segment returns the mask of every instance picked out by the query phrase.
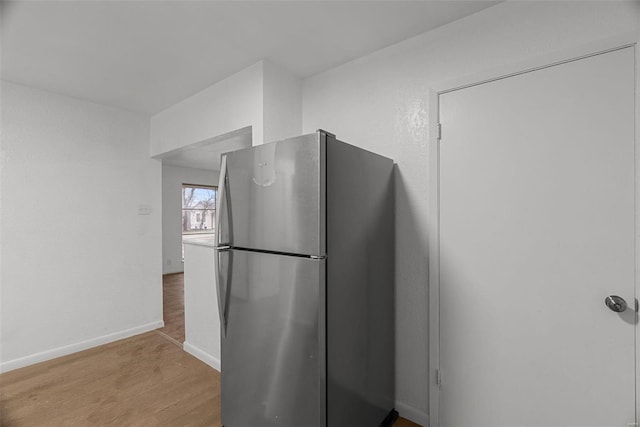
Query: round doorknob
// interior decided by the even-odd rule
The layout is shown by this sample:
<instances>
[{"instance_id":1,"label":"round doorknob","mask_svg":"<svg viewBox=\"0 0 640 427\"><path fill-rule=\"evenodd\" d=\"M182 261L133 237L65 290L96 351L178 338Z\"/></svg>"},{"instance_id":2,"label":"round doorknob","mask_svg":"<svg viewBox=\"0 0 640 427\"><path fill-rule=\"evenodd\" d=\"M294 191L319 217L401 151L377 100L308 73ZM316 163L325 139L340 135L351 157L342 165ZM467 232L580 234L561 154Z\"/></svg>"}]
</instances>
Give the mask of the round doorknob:
<instances>
[{"instance_id":1,"label":"round doorknob","mask_svg":"<svg viewBox=\"0 0 640 427\"><path fill-rule=\"evenodd\" d=\"M621 313L627 309L627 304L624 299L616 295L612 295L605 298L605 303L608 308L615 312Z\"/></svg>"}]
</instances>

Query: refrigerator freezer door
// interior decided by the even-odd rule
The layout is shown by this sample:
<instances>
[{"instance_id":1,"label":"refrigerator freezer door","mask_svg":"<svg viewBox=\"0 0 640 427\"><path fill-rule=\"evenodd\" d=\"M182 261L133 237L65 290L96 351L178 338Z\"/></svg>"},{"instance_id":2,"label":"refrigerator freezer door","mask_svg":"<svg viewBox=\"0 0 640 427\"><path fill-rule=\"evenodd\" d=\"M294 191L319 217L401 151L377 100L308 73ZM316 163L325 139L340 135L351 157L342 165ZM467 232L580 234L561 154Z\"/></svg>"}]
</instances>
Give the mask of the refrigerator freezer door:
<instances>
[{"instance_id":1,"label":"refrigerator freezer door","mask_svg":"<svg viewBox=\"0 0 640 427\"><path fill-rule=\"evenodd\" d=\"M236 247L299 254L324 255L324 158L325 149L321 149L325 135L321 132L236 151L226 154L226 175L221 177L220 191L226 191L220 198L223 204L218 211L221 218L219 242Z\"/></svg>"},{"instance_id":2,"label":"refrigerator freezer door","mask_svg":"<svg viewBox=\"0 0 640 427\"><path fill-rule=\"evenodd\" d=\"M234 273L225 292L226 296L227 333L222 339L222 422L225 427L272 426L324 426L326 421L325 304L325 260L247 251L235 249L221 253L221 265L227 266L220 272L224 277L229 269Z\"/></svg>"}]
</instances>

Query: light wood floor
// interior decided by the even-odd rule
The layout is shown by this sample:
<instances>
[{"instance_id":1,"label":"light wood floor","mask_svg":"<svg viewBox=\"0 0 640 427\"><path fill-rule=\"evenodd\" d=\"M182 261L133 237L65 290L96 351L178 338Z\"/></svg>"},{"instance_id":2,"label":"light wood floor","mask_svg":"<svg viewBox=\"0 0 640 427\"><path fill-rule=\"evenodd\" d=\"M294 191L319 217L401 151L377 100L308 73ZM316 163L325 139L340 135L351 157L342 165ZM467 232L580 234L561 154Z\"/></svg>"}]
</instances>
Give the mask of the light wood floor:
<instances>
[{"instance_id":1,"label":"light wood floor","mask_svg":"<svg viewBox=\"0 0 640 427\"><path fill-rule=\"evenodd\" d=\"M158 332L151 332L13 371L0 375L0 425L4 427L41 426L195 426L220 426L220 380L219 373L186 352ZM410 421L400 418L393 427L419 427Z\"/></svg>"},{"instance_id":2,"label":"light wood floor","mask_svg":"<svg viewBox=\"0 0 640 427\"><path fill-rule=\"evenodd\" d=\"M172 307L174 315L180 311L180 303L183 299L183 274L169 275L165 289L165 328L6 373L0 375L0 427L61 426L195 426L220 426L220 378L219 373L183 350L175 341L184 342L184 314L180 326L180 316L167 316L167 307ZM393 427L417 427L419 426L401 417Z\"/></svg>"},{"instance_id":3,"label":"light wood floor","mask_svg":"<svg viewBox=\"0 0 640 427\"><path fill-rule=\"evenodd\" d=\"M163 275L163 315L165 326L159 330L166 334L181 344L185 341L185 325L184 302L184 274L182 273Z\"/></svg>"},{"instance_id":4,"label":"light wood floor","mask_svg":"<svg viewBox=\"0 0 640 427\"><path fill-rule=\"evenodd\" d=\"M220 426L220 390L219 373L182 350L179 346L154 331L144 334L13 371L0 375L0 414L2 427L42 426Z\"/></svg>"}]
</instances>

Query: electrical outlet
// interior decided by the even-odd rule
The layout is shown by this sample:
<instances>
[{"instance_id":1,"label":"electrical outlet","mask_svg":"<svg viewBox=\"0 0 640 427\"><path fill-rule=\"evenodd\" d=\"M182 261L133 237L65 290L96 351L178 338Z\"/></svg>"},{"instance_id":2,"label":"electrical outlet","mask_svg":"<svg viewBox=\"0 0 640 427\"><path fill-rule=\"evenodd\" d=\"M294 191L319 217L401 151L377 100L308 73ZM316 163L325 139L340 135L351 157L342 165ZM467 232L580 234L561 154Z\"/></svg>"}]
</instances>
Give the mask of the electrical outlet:
<instances>
[{"instance_id":1,"label":"electrical outlet","mask_svg":"<svg viewBox=\"0 0 640 427\"><path fill-rule=\"evenodd\" d=\"M166 262L167 266L170 266L172 263L171 259L167 259Z\"/></svg>"}]
</instances>

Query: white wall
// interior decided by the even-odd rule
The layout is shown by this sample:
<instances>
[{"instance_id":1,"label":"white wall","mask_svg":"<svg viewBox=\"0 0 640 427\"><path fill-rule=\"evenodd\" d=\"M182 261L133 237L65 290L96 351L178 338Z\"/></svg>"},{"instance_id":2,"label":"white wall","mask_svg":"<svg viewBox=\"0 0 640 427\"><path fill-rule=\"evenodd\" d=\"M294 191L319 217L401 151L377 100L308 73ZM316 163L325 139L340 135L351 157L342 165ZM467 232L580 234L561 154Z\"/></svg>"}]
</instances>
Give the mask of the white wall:
<instances>
[{"instance_id":1,"label":"white wall","mask_svg":"<svg viewBox=\"0 0 640 427\"><path fill-rule=\"evenodd\" d=\"M183 349L219 371L221 367L220 326L216 286L216 276L214 272L214 252L212 242L200 242L196 243L192 242L185 244L184 300L185 304L185 341L183 345Z\"/></svg>"},{"instance_id":2,"label":"white wall","mask_svg":"<svg viewBox=\"0 0 640 427\"><path fill-rule=\"evenodd\" d=\"M269 61L263 61L263 136L264 142L276 141L300 135L302 131L302 81L285 69Z\"/></svg>"},{"instance_id":3,"label":"white wall","mask_svg":"<svg viewBox=\"0 0 640 427\"><path fill-rule=\"evenodd\" d=\"M427 424L428 391L427 374L428 347L427 342L428 319L427 304L428 269L427 231L429 171L428 164L429 117L438 112L429 110L429 88L441 82L551 52L568 48L631 31L638 33L640 18L640 2L506 2L485 10L466 18L377 52L303 81L303 133L322 128L334 133L340 139L393 158L398 163L396 207L396 287L397 316L396 383L397 408L402 415L422 424Z\"/></svg>"},{"instance_id":4,"label":"white wall","mask_svg":"<svg viewBox=\"0 0 640 427\"><path fill-rule=\"evenodd\" d=\"M216 83L171 107L151 117L151 156L157 156L249 126L252 130L252 145L259 145L263 143L299 135L302 127L302 106L301 80L283 68L268 61L262 60L220 82Z\"/></svg>"},{"instance_id":5,"label":"white wall","mask_svg":"<svg viewBox=\"0 0 640 427\"><path fill-rule=\"evenodd\" d=\"M162 326L160 206L161 164L149 158L148 150L149 130L148 118L128 112L22 86L2 82L2 147L1 198L2 202L1 353L2 370L8 370ZM151 215L137 215L140 204L151 207Z\"/></svg>"},{"instance_id":6,"label":"white wall","mask_svg":"<svg viewBox=\"0 0 640 427\"><path fill-rule=\"evenodd\" d=\"M189 168L163 164L162 169L162 240L163 274L175 273L184 271L182 260L182 221L181 217L182 201L182 183L218 186L219 172L193 168Z\"/></svg>"},{"instance_id":7,"label":"white wall","mask_svg":"<svg viewBox=\"0 0 640 427\"><path fill-rule=\"evenodd\" d=\"M262 133L263 129L262 116L262 61L251 66L209 87L163 111L151 117L151 156L157 155L252 125L253 140L262 143Z\"/></svg>"}]
</instances>

